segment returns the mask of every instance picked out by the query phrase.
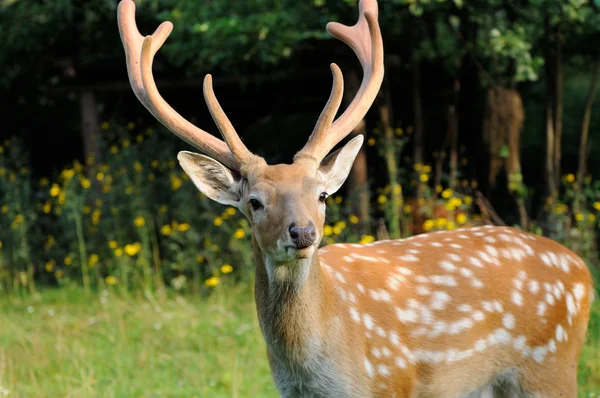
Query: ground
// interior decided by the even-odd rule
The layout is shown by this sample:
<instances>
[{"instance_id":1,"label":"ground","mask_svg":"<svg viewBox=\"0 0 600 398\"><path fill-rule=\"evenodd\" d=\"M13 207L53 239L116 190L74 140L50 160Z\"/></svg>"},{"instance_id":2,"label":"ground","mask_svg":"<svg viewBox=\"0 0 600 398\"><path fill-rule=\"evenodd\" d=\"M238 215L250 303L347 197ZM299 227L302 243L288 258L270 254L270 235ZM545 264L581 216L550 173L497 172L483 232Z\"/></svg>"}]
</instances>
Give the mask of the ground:
<instances>
[{"instance_id":1,"label":"ground","mask_svg":"<svg viewBox=\"0 0 600 398\"><path fill-rule=\"evenodd\" d=\"M268 366L262 338L257 322L251 289L243 285L239 287L218 286L209 299L196 296L177 296L158 298L153 296L121 298L109 291L96 292L86 299L79 289L50 290L35 298L0 300L0 397L146 397L268 397L277 397ZM587 342L580 363L580 398L600 397L600 300L596 300Z\"/></svg>"}]
</instances>

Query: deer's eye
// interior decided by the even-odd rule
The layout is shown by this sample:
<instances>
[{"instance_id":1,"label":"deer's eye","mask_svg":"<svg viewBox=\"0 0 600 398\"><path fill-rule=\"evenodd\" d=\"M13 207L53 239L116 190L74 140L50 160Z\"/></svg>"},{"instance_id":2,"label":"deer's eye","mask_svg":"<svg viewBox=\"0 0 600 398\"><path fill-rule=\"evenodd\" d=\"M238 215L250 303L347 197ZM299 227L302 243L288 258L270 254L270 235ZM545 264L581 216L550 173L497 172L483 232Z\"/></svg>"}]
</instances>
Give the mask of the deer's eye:
<instances>
[{"instance_id":1,"label":"deer's eye","mask_svg":"<svg viewBox=\"0 0 600 398\"><path fill-rule=\"evenodd\" d=\"M253 210L257 210L261 208L262 206L261 202L258 200L254 198L251 198L249 201L250 204Z\"/></svg>"},{"instance_id":2,"label":"deer's eye","mask_svg":"<svg viewBox=\"0 0 600 398\"><path fill-rule=\"evenodd\" d=\"M319 197L319 201L323 203L325 203L325 202L329 195L327 194L329 193L323 192L322 192Z\"/></svg>"}]
</instances>

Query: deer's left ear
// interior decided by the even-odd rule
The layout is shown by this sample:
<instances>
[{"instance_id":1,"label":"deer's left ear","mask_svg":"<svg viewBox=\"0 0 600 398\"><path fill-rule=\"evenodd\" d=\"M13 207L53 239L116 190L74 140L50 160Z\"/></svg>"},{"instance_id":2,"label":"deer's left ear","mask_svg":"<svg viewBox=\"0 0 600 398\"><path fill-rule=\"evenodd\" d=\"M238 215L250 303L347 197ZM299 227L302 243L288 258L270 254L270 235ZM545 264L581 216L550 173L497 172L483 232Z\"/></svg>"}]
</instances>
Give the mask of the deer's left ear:
<instances>
[{"instance_id":1,"label":"deer's left ear","mask_svg":"<svg viewBox=\"0 0 600 398\"><path fill-rule=\"evenodd\" d=\"M317 173L325 184L325 191L330 195L334 193L342 186L349 174L355 159L363 143L364 139L363 135L358 135L338 150L330 154L322 161Z\"/></svg>"}]
</instances>

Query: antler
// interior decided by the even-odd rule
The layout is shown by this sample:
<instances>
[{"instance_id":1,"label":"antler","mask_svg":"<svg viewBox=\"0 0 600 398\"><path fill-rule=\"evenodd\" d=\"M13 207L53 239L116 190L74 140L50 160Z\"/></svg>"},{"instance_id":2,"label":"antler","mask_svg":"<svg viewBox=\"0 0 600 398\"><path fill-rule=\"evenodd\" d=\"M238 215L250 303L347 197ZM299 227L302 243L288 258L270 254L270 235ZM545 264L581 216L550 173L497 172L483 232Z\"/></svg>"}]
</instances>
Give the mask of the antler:
<instances>
[{"instance_id":1,"label":"antler","mask_svg":"<svg viewBox=\"0 0 600 398\"><path fill-rule=\"evenodd\" d=\"M320 162L331 149L354 129L357 124L362 120L374 101L382 84L384 73L383 50L383 42L378 23L378 6L376 0L360 0L359 7L360 16L358 22L353 26L346 26L336 22L328 23L327 29L330 34L349 45L353 50L360 61L363 71L363 77L361 85L354 99L341 116L332 123L333 119L339 108L343 90L343 84L341 72L335 63L331 66L334 78L334 83L330 97L307 143L302 150L295 155L294 159L308 157Z\"/></svg>"},{"instance_id":2,"label":"antler","mask_svg":"<svg viewBox=\"0 0 600 398\"><path fill-rule=\"evenodd\" d=\"M213 91L211 75L206 75L204 82L204 97L212 117L226 142L193 125L172 108L162 97L158 91L153 77L152 66L154 56L163 44L173 29L172 22L163 22L151 36L143 37L138 30L135 19L135 5L132 0L122 0L118 7L118 25L126 56L127 70L131 86L138 100L153 114L155 118L176 135L198 149L229 167L236 170L240 170L242 166L252 158L259 158L249 151L242 142L217 100Z\"/></svg>"}]
</instances>

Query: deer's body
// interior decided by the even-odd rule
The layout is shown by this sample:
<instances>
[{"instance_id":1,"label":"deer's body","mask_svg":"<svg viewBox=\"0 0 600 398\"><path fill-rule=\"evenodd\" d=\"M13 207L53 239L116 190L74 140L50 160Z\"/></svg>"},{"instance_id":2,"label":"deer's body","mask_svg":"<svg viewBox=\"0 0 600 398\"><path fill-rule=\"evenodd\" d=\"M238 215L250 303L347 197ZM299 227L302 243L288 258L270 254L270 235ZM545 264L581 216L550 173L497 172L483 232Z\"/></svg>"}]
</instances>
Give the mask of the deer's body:
<instances>
[{"instance_id":1,"label":"deer's body","mask_svg":"<svg viewBox=\"0 0 600 398\"><path fill-rule=\"evenodd\" d=\"M587 327L592 290L590 274L582 260L558 243L510 228L487 227L422 235L404 240L378 242L368 245L340 244L318 249L323 233L326 197L341 188L364 139L360 135L329 153L363 118L376 97L383 79L383 43L377 22L378 8L376 0L359 0L360 20L353 26L329 23L329 32L352 47L364 71L360 90L341 116L335 119L343 93L343 77L337 65L331 64L334 80L332 93L305 147L294 156L293 164L269 165L245 147L215 97L210 74L205 78L204 97L224 141L190 124L161 98L152 75L152 59L173 28L167 21L150 36L143 37L136 28L133 0L121 0L118 13L119 27L127 58L127 71L135 95L162 124L204 153L179 152L178 161L198 189L217 202L238 208L250 220L256 265L256 305L274 379L282 397L364 398L375 397L416 398L575 398L577 363Z\"/></svg>"},{"instance_id":2,"label":"deer's body","mask_svg":"<svg viewBox=\"0 0 600 398\"><path fill-rule=\"evenodd\" d=\"M266 341L276 383L285 397L489 397L576 397L576 366L588 323L589 305L593 292L589 270L579 257L556 242L512 228L484 227L420 235L409 239L377 242L365 245L339 244L323 247L318 252L318 258L297 267L309 267L307 279L303 283L287 278L270 281L264 263L257 263L256 298L260 322ZM505 395L491 395L494 388Z\"/></svg>"}]
</instances>

